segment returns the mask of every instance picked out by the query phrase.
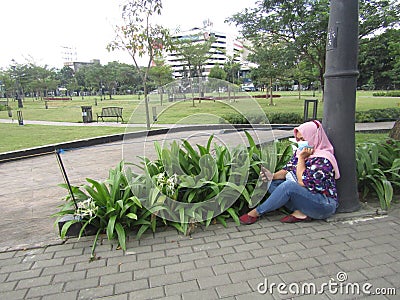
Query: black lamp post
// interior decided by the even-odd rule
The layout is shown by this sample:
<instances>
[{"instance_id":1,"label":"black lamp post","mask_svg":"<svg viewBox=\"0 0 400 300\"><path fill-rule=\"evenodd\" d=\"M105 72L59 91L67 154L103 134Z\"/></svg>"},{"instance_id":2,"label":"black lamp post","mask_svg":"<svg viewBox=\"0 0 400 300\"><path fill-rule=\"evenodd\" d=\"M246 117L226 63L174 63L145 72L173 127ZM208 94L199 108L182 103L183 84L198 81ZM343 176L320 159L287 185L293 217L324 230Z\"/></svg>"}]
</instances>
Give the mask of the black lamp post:
<instances>
[{"instance_id":1,"label":"black lamp post","mask_svg":"<svg viewBox=\"0 0 400 300\"><path fill-rule=\"evenodd\" d=\"M18 108L23 108L22 97L21 99L20 89L20 85L19 74L16 67L14 58L12 61L13 63L12 67L14 75L15 81L15 97L18 103Z\"/></svg>"},{"instance_id":2,"label":"black lamp post","mask_svg":"<svg viewBox=\"0 0 400 300\"><path fill-rule=\"evenodd\" d=\"M325 80L324 99L324 108L323 125L335 149L335 154L338 161L341 177L337 183L339 205L338 212L352 212L358 210L360 206L358 196L356 172L355 141L355 112L356 88L358 73L357 67L358 47L358 0L331 0L326 51L326 68L324 76Z\"/></svg>"}]
</instances>

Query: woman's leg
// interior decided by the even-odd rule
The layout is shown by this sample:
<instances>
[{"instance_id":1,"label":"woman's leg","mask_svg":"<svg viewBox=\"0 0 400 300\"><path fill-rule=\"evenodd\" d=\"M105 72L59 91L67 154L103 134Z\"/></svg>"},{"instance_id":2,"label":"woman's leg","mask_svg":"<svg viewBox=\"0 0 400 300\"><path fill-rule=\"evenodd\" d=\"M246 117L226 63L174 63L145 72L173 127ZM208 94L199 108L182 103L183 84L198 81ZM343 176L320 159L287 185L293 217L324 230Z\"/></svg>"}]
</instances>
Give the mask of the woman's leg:
<instances>
[{"instance_id":1,"label":"woman's leg","mask_svg":"<svg viewBox=\"0 0 400 300\"><path fill-rule=\"evenodd\" d=\"M268 192L271 194L278 186L284 182L286 181L283 179L275 179L277 180L272 180L268 189Z\"/></svg>"},{"instance_id":2,"label":"woman's leg","mask_svg":"<svg viewBox=\"0 0 400 300\"><path fill-rule=\"evenodd\" d=\"M333 215L336 211L337 206L337 202L333 199L325 196L321 194L315 194L311 193L311 197L306 202L296 197L289 201L285 206L288 209L295 212L294 215L302 215L308 216L314 219L325 219Z\"/></svg>"},{"instance_id":3,"label":"woman's leg","mask_svg":"<svg viewBox=\"0 0 400 300\"><path fill-rule=\"evenodd\" d=\"M261 215L268 212L273 211L285 205L290 199L290 191L295 185L301 188L296 182L289 181L285 181L280 184L274 188L270 196L260 205L256 208L257 215Z\"/></svg>"},{"instance_id":4,"label":"woman's leg","mask_svg":"<svg viewBox=\"0 0 400 300\"><path fill-rule=\"evenodd\" d=\"M272 180L268 188L268 192L271 194L275 191L278 186L285 182L285 180L281 179L277 179L279 180ZM258 217L260 215L257 211L256 209L252 209L247 215L248 215L254 218ZM268 201L269 197L267 200L264 201Z\"/></svg>"},{"instance_id":5,"label":"woman's leg","mask_svg":"<svg viewBox=\"0 0 400 300\"><path fill-rule=\"evenodd\" d=\"M334 200L327 198L321 194L313 194L306 188L301 186L297 183L292 181L286 181L276 187L276 188L265 202L256 208L257 215L260 215L277 209L283 206L285 206L292 210L299 210L309 217L317 219L323 219L333 214L336 209L336 204Z\"/></svg>"}]
</instances>

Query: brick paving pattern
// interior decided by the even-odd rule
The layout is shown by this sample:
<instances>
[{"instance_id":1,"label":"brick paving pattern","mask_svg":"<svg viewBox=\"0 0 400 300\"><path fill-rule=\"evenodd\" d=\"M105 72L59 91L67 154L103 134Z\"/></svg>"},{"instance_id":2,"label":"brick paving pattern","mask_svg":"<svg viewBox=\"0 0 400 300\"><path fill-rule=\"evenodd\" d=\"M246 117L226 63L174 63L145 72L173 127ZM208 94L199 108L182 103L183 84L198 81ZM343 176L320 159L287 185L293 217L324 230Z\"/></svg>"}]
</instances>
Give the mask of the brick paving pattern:
<instances>
[{"instance_id":1,"label":"brick paving pattern","mask_svg":"<svg viewBox=\"0 0 400 300\"><path fill-rule=\"evenodd\" d=\"M92 241L93 237L83 237L79 240L70 238L64 244L25 250L2 252L0 256L0 299L7 299L199 299L272 299L289 298L297 296L286 289L287 295L279 294L276 289L261 295L257 288L262 282L291 284L312 283L319 287L342 272L347 274L347 282L362 285L369 282L372 292L377 288L395 288L399 294L400 282L400 250L399 215L393 214L350 222L336 222L314 221L309 223L287 224L279 223L279 213L271 213L255 224L247 226L238 226L231 221L226 228L217 224L207 228L197 227L192 236L183 236L171 228L161 228L155 233L147 233L139 241L130 236L126 251L119 250L103 236L96 249L97 261L89 262ZM326 289L325 293L315 296L319 299L354 299L363 296L354 294L332 294ZM379 299L397 299L398 296L379 296ZM302 295L307 298L312 295Z\"/></svg>"}]
</instances>

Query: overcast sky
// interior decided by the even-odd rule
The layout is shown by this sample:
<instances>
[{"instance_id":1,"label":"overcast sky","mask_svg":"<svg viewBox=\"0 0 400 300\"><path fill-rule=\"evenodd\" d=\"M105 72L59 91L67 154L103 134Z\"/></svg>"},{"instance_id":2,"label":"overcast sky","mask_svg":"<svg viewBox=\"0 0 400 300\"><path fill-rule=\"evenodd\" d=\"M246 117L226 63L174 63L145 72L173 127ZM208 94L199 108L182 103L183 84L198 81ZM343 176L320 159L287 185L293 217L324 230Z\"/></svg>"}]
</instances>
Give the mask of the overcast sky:
<instances>
[{"instance_id":1,"label":"overcast sky","mask_svg":"<svg viewBox=\"0 0 400 300\"><path fill-rule=\"evenodd\" d=\"M122 62L132 63L127 53L117 52L108 53L105 47L114 38L113 25L119 24L121 11L120 4L124 0L3 0L1 5L0 26L1 33L0 38L1 49L0 62L0 68L8 68L14 58L20 65L32 60L41 67L45 65L58 68L62 68L65 55L65 47L75 48L77 61L89 61L93 59L100 59L102 64L115 60ZM203 20L210 19L214 24L214 29L222 31L235 30L222 22L226 19L247 7L255 7L256 0L163 0L162 16L157 23L174 30L178 27L183 30L202 25Z\"/></svg>"}]
</instances>

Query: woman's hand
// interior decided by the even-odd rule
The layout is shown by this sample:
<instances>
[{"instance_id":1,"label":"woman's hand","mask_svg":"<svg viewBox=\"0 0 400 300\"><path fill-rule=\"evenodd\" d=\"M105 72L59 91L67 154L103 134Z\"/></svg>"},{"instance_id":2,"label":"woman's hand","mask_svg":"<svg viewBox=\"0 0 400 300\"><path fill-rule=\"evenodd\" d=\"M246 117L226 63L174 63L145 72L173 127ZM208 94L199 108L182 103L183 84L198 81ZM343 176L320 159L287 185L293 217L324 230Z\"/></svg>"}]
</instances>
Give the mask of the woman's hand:
<instances>
[{"instance_id":1,"label":"woman's hand","mask_svg":"<svg viewBox=\"0 0 400 300\"><path fill-rule=\"evenodd\" d=\"M273 178L273 173L269 170L266 168L262 166L261 165L260 175L263 182L271 181Z\"/></svg>"},{"instance_id":2,"label":"woman's hand","mask_svg":"<svg viewBox=\"0 0 400 300\"><path fill-rule=\"evenodd\" d=\"M314 149L310 147L307 147L303 148L301 152L299 154L299 158L305 159L309 157L309 156L313 154L314 150Z\"/></svg>"}]
</instances>

